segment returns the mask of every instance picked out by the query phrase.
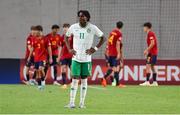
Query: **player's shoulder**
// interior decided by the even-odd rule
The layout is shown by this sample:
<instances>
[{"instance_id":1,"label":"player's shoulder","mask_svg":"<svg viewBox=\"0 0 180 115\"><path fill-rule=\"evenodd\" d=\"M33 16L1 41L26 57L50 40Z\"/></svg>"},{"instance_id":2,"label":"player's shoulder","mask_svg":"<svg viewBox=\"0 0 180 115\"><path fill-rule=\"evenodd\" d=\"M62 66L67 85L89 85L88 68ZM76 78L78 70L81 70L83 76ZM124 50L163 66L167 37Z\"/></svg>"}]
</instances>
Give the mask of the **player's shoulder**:
<instances>
[{"instance_id":1,"label":"player's shoulder","mask_svg":"<svg viewBox=\"0 0 180 115\"><path fill-rule=\"evenodd\" d=\"M122 33L118 30L115 28L110 32L110 34L117 35L121 35Z\"/></svg>"},{"instance_id":2,"label":"player's shoulder","mask_svg":"<svg viewBox=\"0 0 180 115\"><path fill-rule=\"evenodd\" d=\"M59 34L56 35L60 38L63 37Z\"/></svg>"},{"instance_id":3,"label":"player's shoulder","mask_svg":"<svg viewBox=\"0 0 180 115\"><path fill-rule=\"evenodd\" d=\"M96 25L89 22L88 25L89 27L93 28L97 28L97 26Z\"/></svg>"},{"instance_id":4,"label":"player's shoulder","mask_svg":"<svg viewBox=\"0 0 180 115\"><path fill-rule=\"evenodd\" d=\"M27 40L29 40L34 36L30 34L27 36Z\"/></svg>"},{"instance_id":5,"label":"player's shoulder","mask_svg":"<svg viewBox=\"0 0 180 115\"><path fill-rule=\"evenodd\" d=\"M155 35L155 32L151 31L149 31L148 34L149 36L154 35Z\"/></svg>"},{"instance_id":6,"label":"player's shoulder","mask_svg":"<svg viewBox=\"0 0 180 115\"><path fill-rule=\"evenodd\" d=\"M79 23L75 23L71 25L70 28L72 28L79 27Z\"/></svg>"},{"instance_id":7,"label":"player's shoulder","mask_svg":"<svg viewBox=\"0 0 180 115\"><path fill-rule=\"evenodd\" d=\"M51 33L49 33L43 37L48 38L51 36Z\"/></svg>"}]
</instances>

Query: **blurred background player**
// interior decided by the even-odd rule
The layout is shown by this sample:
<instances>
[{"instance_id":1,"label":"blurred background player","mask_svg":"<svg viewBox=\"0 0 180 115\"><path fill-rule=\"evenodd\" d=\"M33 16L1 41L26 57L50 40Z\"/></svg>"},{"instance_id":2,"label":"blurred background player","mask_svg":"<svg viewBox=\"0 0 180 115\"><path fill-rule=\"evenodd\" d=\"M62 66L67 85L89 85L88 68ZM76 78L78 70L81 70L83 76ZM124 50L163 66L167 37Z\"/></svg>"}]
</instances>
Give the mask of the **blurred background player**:
<instances>
[{"instance_id":1,"label":"blurred background player","mask_svg":"<svg viewBox=\"0 0 180 115\"><path fill-rule=\"evenodd\" d=\"M116 23L116 28L111 31L110 34L109 38L108 39L108 61L110 65L110 67L107 71L102 80L102 86L106 87L107 83L106 82L106 78L113 73L113 76L116 82L116 86L121 87L125 87L125 85L121 84L119 84L119 76L120 66L117 66L121 64L120 62L122 55L121 49L122 39L122 34L121 30L123 26L123 22L120 21Z\"/></svg>"},{"instance_id":2,"label":"blurred background player","mask_svg":"<svg viewBox=\"0 0 180 115\"><path fill-rule=\"evenodd\" d=\"M144 56L147 56L146 63L146 81L143 83L139 85L143 86L158 86L158 84L156 80L157 74L154 66L155 66L157 60L158 48L157 43L157 39L155 34L152 30L152 24L150 22L146 22L144 25L144 32L148 33L147 34L147 39L146 37L147 45L148 46L144 51ZM149 81L150 80L151 72L152 69L153 75L152 73L153 78L153 82L151 85Z\"/></svg>"},{"instance_id":3,"label":"blurred background player","mask_svg":"<svg viewBox=\"0 0 180 115\"><path fill-rule=\"evenodd\" d=\"M120 73L121 70L123 69L124 63L123 48L123 44L121 39L120 48L120 55L121 53L120 58L121 59L117 60L117 71ZM113 79L112 82L112 86L116 86L116 79ZM118 85L121 87L127 87L125 85L121 84Z\"/></svg>"},{"instance_id":4,"label":"blurred background player","mask_svg":"<svg viewBox=\"0 0 180 115\"><path fill-rule=\"evenodd\" d=\"M52 55L53 62L49 65L51 65L51 73L53 74L50 74L54 77L54 81L53 84L56 85L60 85L57 81L57 68L58 56L60 55L58 55L61 49L60 48L60 44L59 44L61 40L61 37L58 33L58 32L60 28L58 25L52 25L51 30L52 28L52 32L46 35L46 40L47 38L50 43L51 43Z\"/></svg>"},{"instance_id":5,"label":"blurred background player","mask_svg":"<svg viewBox=\"0 0 180 115\"><path fill-rule=\"evenodd\" d=\"M87 89L87 77L92 75L92 65L91 60L92 62L91 56L93 53L97 51L104 42L103 32L96 26L90 23L90 15L88 11L86 10L81 10L77 13L79 20L79 22L72 25L71 25L66 34L66 36L67 36L65 40L68 50L73 54L71 70L72 78L72 80L70 92L70 101L68 105L64 107L73 108L75 108L75 99L78 87L79 78L80 80L81 78L80 95L80 99L79 108L85 108L85 100ZM98 44L93 49L92 46L94 38L95 35L100 38L100 40ZM73 49L71 48L68 40L72 35L73 37Z\"/></svg>"},{"instance_id":6,"label":"blurred background player","mask_svg":"<svg viewBox=\"0 0 180 115\"><path fill-rule=\"evenodd\" d=\"M108 42L107 40L105 50L104 54L106 63L107 70L111 69L109 61L109 53L108 46ZM109 76L111 80L113 86L114 81L113 83L114 79L113 76L113 72L111 72L111 74Z\"/></svg>"},{"instance_id":7,"label":"blurred background player","mask_svg":"<svg viewBox=\"0 0 180 115\"><path fill-rule=\"evenodd\" d=\"M44 90L45 84L45 73L44 69L47 61L47 50L48 48L49 60L51 64L52 62L52 58L51 43L46 39L45 38L42 34L43 29L42 26L38 25L39 26L36 26L37 31L37 35L36 36L33 40L32 43L32 47L30 51L30 55L28 59L29 62L30 58L31 54L32 56L32 52L34 49L34 59L36 72L38 85L38 89L42 90L43 88Z\"/></svg>"},{"instance_id":8,"label":"blurred background player","mask_svg":"<svg viewBox=\"0 0 180 115\"><path fill-rule=\"evenodd\" d=\"M26 64L24 68L24 75L26 79L26 81L22 81L26 84L29 85L30 84L31 85L35 85L36 83L35 79L36 77L36 73L35 71L31 80L30 78L29 71L31 66L34 66L34 53L30 58L28 62L28 58L30 54L30 50L32 47L32 41L36 35L37 33L36 27L35 26L31 26L31 31L28 37L27 36L26 45L26 51L25 58Z\"/></svg>"},{"instance_id":9,"label":"blurred background player","mask_svg":"<svg viewBox=\"0 0 180 115\"><path fill-rule=\"evenodd\" d=\"M66 23L64 24L63 25L63 33L61 43L60 43L62 48L61 52L60 52L58 60L61 62L61 67L62 83L63 84L62 88L66 89L67 88L67 84L66 81L68 68L69 68L71 67L72 55L73 57L72 53L70 53L65 43L65 35L70 26L70 24ZM70 45L71 50L72 49L73 41L72 35L71 37L69 37L68 41Z\"/></svg>"}]
</instances>

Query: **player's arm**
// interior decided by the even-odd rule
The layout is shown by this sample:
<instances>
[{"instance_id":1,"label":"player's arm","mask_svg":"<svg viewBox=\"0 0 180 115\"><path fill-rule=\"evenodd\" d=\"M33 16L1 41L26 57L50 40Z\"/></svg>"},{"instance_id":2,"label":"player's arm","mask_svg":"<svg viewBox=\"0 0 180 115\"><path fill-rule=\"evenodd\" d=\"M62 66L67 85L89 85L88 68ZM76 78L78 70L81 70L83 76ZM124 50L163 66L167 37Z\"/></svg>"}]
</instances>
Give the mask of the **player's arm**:
<instances>
[{"instance_id":1,"label":"player's arm","mask_svg":"<svg viewBox=\"0 0 180 115\"><path fill-rule=\"evenodd\" d=\"M62 46L60 44L58 47L58 55L57 62L59 62L62 54L61 55L62 51Z\"/></svg>"},{"instance_id":2,"label":"player's arm","mask_svg":"<svg viewBox=\"0 0 180 115\"><path fill-rule=\"evenodd\" d=\"M27 59L28 63L29 62L31 57L33 53L33 42L29 40L27 42L27 47L29 51L29 55Z\"/></svg>"},{"instance_id":3,"label":"player's arm","mask_svg":"<svg viewBox=\"0 0 180 115\"><path fill-rule=\"evenodd\" d=\"M27 60L29 62L31 57L33 53L33 47L29 46L28 47L28 48L30 52L28 57Z\"/></svg>"},{"instance_id":4,"label":"player's arm","mask_svg":"<svg viewBox=\"0 0 180 115\"><path fill-rule=\"evenodd\" d=\"M153 38L154 37L149 38L151 39L151 44L150 42L149 48L148 46L144 52L144 55L147 55L150 50L152 49L155 44L155 42Z\"/></svg>"},{"instance_id":5,"label":"player's arm","mask_svg":"<svg viewBox=\"0 0 180 115\"><path fill-rule=\"evenodd\" d=\"M123 49L123 44L121 42L120 55L121 53L120 59L122 63L121 67L122 65L123 67L124 61L124 56L123 52L124 54Z\"/></svg>"},{"instance_id":6,"label":"player's arm","mask_svg":"<svg viewBox=\"0 0 180 115\"><path fill-rule=\"evenodd\" d=\"M93 48L91 46L91 48L86 50L86 54L90 55L97 51L104 43L106 40L102 31L96 26L94 26L95 34L95 35L99 37L100 40L99 41L97 45Z\"/></svg>"},{"instance_id":7,"label":"player's arm","mask_svg":"<svg viewBox=\"0 0 180 115\"><path fill-rule=\"evenodd\" d=\"M52 63L52 51L51 46L48 46L48 50L49 58L49 62Z\"/></svg>"},{"instance_id":8,"label":"player's arm","mask_svg":"<svg viewBox=\"0 0 180 115\"><path fill-rule=\"evenodd\" d=\"M49 62L52 63L53 62L52 57L52 53L51 44L49 40L47 40L47 46L49 58Z\"/></svg>"},{"instance_id":9,"label":"player's arm","mask_svg":"<svg viewBox=\"0 0 180 115\"><path fill-rule=\"evenodd\" d=\"M105 41L105 37L103 36L101 37L100 38L99 42L94 48L90 47L92 48L86 50L86 54L90 55L97 51L103 44Z\"/></svg>"},{"instance_id":10,"label":"player's arm","mask_svg":"<svg viewBox=\"0 0 180 115\"><path fill-rule=\"evenodd\" d=\"M70 44L68 39L71 39L69 38L73 36L73 26L70 26L70 27L67 31L65 35L65 43L67 47L69 52L74 55L76 54L76 51L70 47Z\"/></svg>"},{"instance_id":11,"label":"player's arm","mask_svg":"<svg viewBox=\"0 0 180 115\"><path fill-rule=\"evenodd\" d=\"M123 45L120 50L121 57L120 55L120 57L123 62L124 56L123 52L124 54L123 50Z\"/></svg>"},{"instance_id":12,"label":"player's arm","mask_svg":"<svg viewBox=\"0 0 180 115\"><path fill-rule=\"evenodd\" d=\"M117 58L117 60L120 59L121 54L120 49L120 47L121 41L118 40L116 43L117 56L116 60Z\"/></svg>"},{"instance_id":13,"label":"player's arm","mask_svg":"<svg viewBox=\"0 0 180 115\"><path fill-rule=\"evenodd\" d=\"M70 37L66 36L65 39L65 43L68 49L68 51L74 55L76 55L76 51L73 49L71 49L70 44L68 39L70 39Z\"/></svg>"},{"instance_id":14,"label":"player's arm","mask_svg":"<svg viewBox=\"0 0 180 115\"><path fill-rule=\"evenodd\" d=\"M99 43L95 46L98 48L99 48L103 45L106 40L104 36L103 36L101 37L100 38Z\"/></svg>"}]
</instances>

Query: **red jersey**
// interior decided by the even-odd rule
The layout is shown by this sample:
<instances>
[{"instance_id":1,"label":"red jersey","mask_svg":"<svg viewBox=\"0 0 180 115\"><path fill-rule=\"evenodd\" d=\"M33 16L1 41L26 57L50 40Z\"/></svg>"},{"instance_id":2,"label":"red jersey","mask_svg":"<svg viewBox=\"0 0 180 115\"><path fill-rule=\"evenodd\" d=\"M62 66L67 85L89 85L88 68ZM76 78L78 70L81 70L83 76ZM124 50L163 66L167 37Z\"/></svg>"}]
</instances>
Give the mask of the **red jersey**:
<instances>
[{"instance_id":1,"label":"red jersey","mask_svg":"<svg viewBox=\"0 0 180 115\"><path fill-rule=\"evenodd\" d=\"M46 61L47 59L47 48L52 45L51 44L48 40L49 39L47 39L43 36L40 38L35 37L32 42L32 47L33 45L35 55L34 56L34 60L35 62Z\"/></svg>"},{"instance_id":2,"label":"red jersey","mask_svg":"<svg viewBox=\"0 0 180 115\"><path fill-rule=\"evenodd\" d=\"M62 42L61 36L58 34L54 35L56 36L52 35L52 33L51 33L47 35L46 36L47 40L48 39L49 42L50 40L52 52L52 55L58 56L58 48L60 44L59 44L61 40Z\"/></svg>"},{"instance_id":3,"label":"red jersey","mask_svg":"<svg viewBox=\"0 0 180 115\"><path fill-rule=\"evenodd\" d=\"M63 35L62 38L63 39L60 44L61 44L62 48L62 54L61 52L62 56L61 54L61 60L66 59L72 58L73 55L70 53L66 45L64 40L65 38L64 39L65 35ZM73 47L73 37L71 37L67 40L69 40L70 46L72 49Z\"/></svg>"},{"instance_id":4,"label":"red jersey","mask_svg":"<svg viewBox=\"0 0 180 115\"><path fill-rule=\"evenodd\" d=\"M157 39L155 33L151 31L149 31L147 35L147 44L149 48L151 41L152 40L154 40L155 44L150 50L149 53L153 55L157 55L158 51L157 43Z\"/></svg>"},{"instance_id":5,"label":"red jersey","mask_svg":"<svg viewBox=\"0 0 180 115\"><path fill-rule=\"evenodd\" d=\"M26 51L25 58L26 60L29 56L30 52L28 48L29 45L32 45L32 41L34 38L35 37L30 34L27 39L26 42Z\"/></svg>"},{"instance_id":6,"label":"red jersey","mask_svg":"<svg viewBox=\"0 0 180 115\"><path fill-rule=\"evenodd\" d=\"M117 56L117 51L116 47L117 41L121 41L122 39L122 34L118 29L114 29L114 31L113 29L109 36L108 40L108 44L109 56Z\"/></svg>"}]
</instances>

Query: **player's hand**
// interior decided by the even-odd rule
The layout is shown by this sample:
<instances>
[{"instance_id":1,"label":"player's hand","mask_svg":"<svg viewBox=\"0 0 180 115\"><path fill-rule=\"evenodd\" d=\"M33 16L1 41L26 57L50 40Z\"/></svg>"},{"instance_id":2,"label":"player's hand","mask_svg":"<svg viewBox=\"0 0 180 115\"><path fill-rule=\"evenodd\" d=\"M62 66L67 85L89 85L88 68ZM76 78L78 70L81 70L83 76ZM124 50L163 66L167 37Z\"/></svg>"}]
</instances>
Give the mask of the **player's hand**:
<instances>
[{"instance_id":1,"label":"player's hand","mask_svg":"<svg viewBox=\"0 0 180 115\"><path fill-rule=\"evenodd\" d=\"M49 57L49 61L51 65L53 62L52 56L50 59Z\"/></svg>"},{"instance_id":2,"label":"player's hand","mask_svg":"<svg viewBox=\"0 0 180 115\"><path fill-rule=\"evenodd\" d=\"M116 58L116 60L119 60L121 56L119 53Z\"/></svg>"},{"instance_id":3,"label":"player's hand","mask_svg":"<svg viewBox=\"0 0 180 115\"><path fill-rule=\"evenodd\" d=\"M69 52L74 55L76 55L76 51L74 49L70 49Z\"/></svg>"},{"instance_id":4,"label":"player's hand","mask_svg":"<svg viewBox=\"0 0 180 115\"><path fill-rule=\"evenodd\" d=\"M56 57L56 62L59 63L60 59L60 57L58 57L57 59Z\"/></svg>"},{"instance_id":5,"label":"player's hand","mask_svg":"<svg viewBox=\"0 0 180 115\"><path fill-rule=\"evenodd\" d=\"M86 54L89 55L93 54L93 53L97 51L95 49L91 47L91 48L86 50Z\"/></svg>"},{"instance_id":6,"label":"player's hand","mask_svg":"<svg viewBox=\"0 0 180 115\"><path fill-rule=\"evenodd\" d=\"M146 50L148 49L144 50L144 55L145 57L148 53L148 50Z\"/></svg>"},{"instance_id":7,"label":"player's hand","mask_svg":"<svg viewBox=\"0 0 180 115\"><path fill-rule=\"evenodd\" d=\"M121 61L120 66L120 68L123 68L124 67L124 63L125 62Z\"/></svg>"},{"instance_id":8,"label":"player's hand","mask_svg":"<svg viewBox=\"0 0 180 115\"><path fill-rule=\"evenodd\" d=\"M27 59L27 62L30 62L30 55Z\"/></svg>"}]
</instances>

